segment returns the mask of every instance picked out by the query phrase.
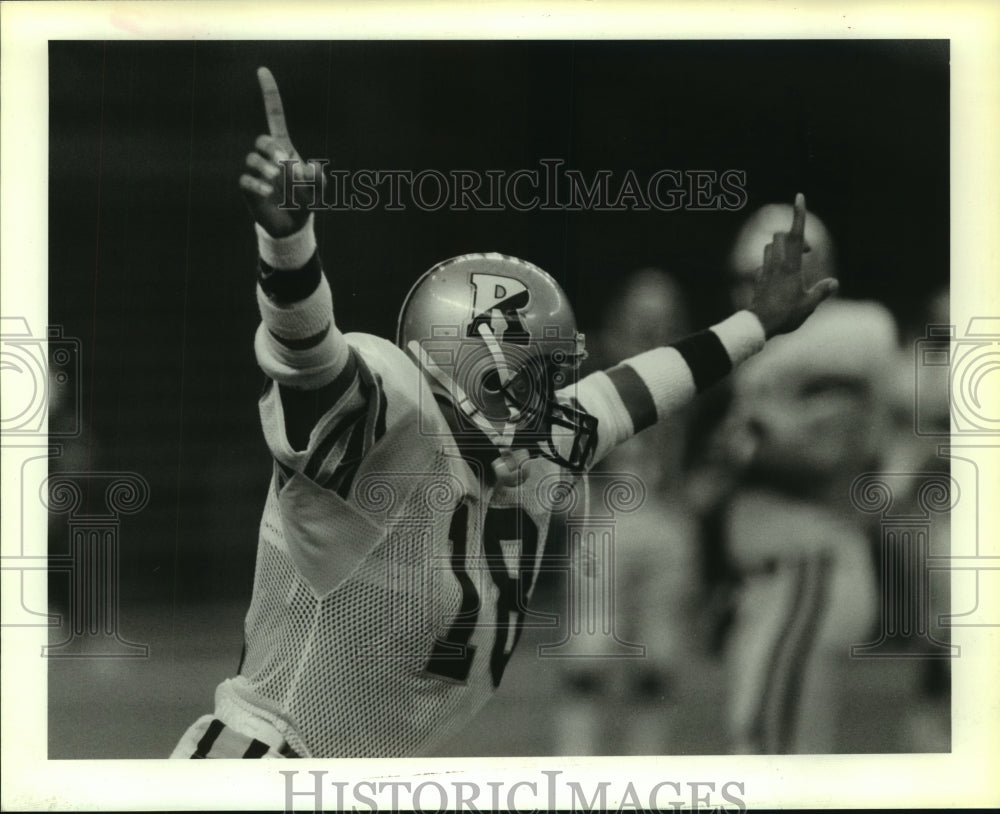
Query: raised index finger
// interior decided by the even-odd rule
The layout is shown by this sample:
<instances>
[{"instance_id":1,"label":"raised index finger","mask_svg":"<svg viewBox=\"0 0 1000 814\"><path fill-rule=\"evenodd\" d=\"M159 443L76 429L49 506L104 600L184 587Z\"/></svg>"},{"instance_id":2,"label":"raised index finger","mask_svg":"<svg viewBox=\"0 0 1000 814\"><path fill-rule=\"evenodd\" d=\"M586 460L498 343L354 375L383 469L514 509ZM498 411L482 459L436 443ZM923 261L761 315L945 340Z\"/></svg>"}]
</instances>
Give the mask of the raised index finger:
<instances>
[{"instance_id":1,"label":"raised index finger","mask_svg":"<svg viewBox=\"0 0 1000 814\"><path fill-rule=\"evenodd\" d=\"M789 235L795 240L802 241L804 238L804 230L806 218L806 207L804 195L799 192L795 197L793 209L793 221Z\"/></svg>"},{"instance_id":2,"label":"raised index finger","mask_svg":"<svg viewBox=\"0 0 1000 814\"><path fill-rule=\"evenodd\" d=\"M269 132L272 136L286 146L290 144L280 93L276 82L270 70L265 67L260 67L257 72L258 81L262 92Z\"/></svg>"}]
</instances>

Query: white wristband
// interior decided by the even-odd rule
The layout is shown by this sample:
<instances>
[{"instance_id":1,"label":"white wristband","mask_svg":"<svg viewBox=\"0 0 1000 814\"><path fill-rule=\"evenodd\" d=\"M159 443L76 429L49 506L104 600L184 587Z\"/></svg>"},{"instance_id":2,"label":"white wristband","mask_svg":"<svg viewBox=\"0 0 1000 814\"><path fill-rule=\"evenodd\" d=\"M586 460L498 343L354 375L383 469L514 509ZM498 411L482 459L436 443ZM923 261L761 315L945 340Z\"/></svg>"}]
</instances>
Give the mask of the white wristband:
<instances>
[{"instance_id":1,"label":"white wristband","mask_svg":"<svg viewBox=\"0 0 1000 814\"><path fill-rule=\"evenodd\" d=\"M764 347L766 336L763 328L758 317L748 310L741 310L710 329L719 339L724 347L734 367L759 352Z\"/></svg>"},{"instance_id":2,"label":"white wristband","mask_svg":"<svg viewBox=\"0 0 1000 814\"><path fill-rule=\"evenodd\" d=\"M310 213L307 220L301 229L291 235L281 238L272 237L260 224L255 224L260 257L270 267L280 270L289 270L303 268L316 250L316 241L314 231L314 214Z\"/></svg>"}]
</instances>

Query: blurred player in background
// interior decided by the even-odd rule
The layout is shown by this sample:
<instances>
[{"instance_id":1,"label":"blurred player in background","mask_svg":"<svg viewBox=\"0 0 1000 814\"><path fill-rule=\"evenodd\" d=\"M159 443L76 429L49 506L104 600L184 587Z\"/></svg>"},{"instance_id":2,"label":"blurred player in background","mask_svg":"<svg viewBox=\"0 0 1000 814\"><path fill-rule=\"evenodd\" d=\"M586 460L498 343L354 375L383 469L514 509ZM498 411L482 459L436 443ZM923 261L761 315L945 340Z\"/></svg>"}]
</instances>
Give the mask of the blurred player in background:
<instances>
[{"instance_id":1,"label":"blurred player in background","mask_svg":"<svg viewBox=\"0 0 1000 814\"><path fill-rule=\"evenodd\" d=\"M728 640L732 722L736 752L827 753L837 748L838 691L850 666L850 646L869 641L876 614L877 590L867 522L850 503L850 487L857 475L881 468L888 431L888 393L896 348L894 322L886 310L874 303L834 301L820 310L796 343L779 343L734 382L734 412L739 432L745 432L750 453L744 480L728 504L724 529L728 553L741 578L735 623Z\"/></svg>"},{"instance_id":2,"label":"blurred player in background","mask_svg":"<svg viewBox=\"0 0 1000 814\"><path fill-rule=\"evenodd\" d=\"M709 519L709 525L713 526L717 509L728 497L743 468L736 465L746 457L733 444L735 438L727 423L727 416L731 416L732 380L726 380L702 397L702 407L694 418L692 462L686 489L699 513ZM737 310L748 307L760 272L763 253L773 234L781 229L781 224L790 211L788 205L775 203L762 206L747 217L736 235L727 262L728 287L730 306ZM824 223L810 211L804 233L805 254L802 259L802 272L805 282L836 276L836 257L834 243ZM729 576L725 572L724 553L717 551L714 527L702 556L710 577L724 583Z\"/></svg>"},{"instance_id":3,"label":"blurred player in background","mask_svg":"<svg viewBox=\"0 0 1000 814\"><path fill-rule=\"evenodd\" d=\"M914 473L905 485L898 485L893 494L893 513L922 517L928 513L920 506L919 491L929 474L950 472L950 460L945 453L939 453L939 445L950 432L950 365L923 365L917 343L926 340L930 326L940 330L950 325L950 295L947 288L934 292L924 304L918 319L904 327L904 339L893 382L892 399L892 445L885 471L896 473ZM914 635L907 640L920 666L916 696L906 709L903 737L905 746L916 752L946 752L950 750L950 715L951 658L940 658L941 648L929 647L920 636ZM910 619L926 610L929 614L928 634L941 644L950 641L950 628L941 624L941 619L951 612L951 571L931 571L925 584L911 586L911 590L894 592L893 599L898 605L892 609L899 619ZM951 513L930 512L928 518L929 556L948 557L951 553ZM946 354L950 342L946 339L939 343ZM882 564L881 551L875 551L876 562ZM923 599L929 603L926 609L918 605ZM929 595L917 599L923 589ZM923 434L916 433L918 422ZM919 379L916 365L921 365Z\"/></svg>"},{"instance_id":4,"label":"blurred player in background","mask_svg":"<svg viewBox=\"0 0 1000 814\"><path fill-rule=\"evenodd\" d=\"M581 658L561 660L560 668L566 688L557 709L556 754L672 754L669 696L678 666L683 667L694 621L692 607L698 593L692 575L697 569L697 522L687 504L682 486L686 431L692 405L687 405L612 451L599 466L601 472L634 474L645 484L645 501L638 510L616 516L614 628L622 640L645 647L643 658L615 658L609 637L600 635L581 640ZM632 356L682 338L693 329L689 308L678 281L661 270L649 268L633 273L603 316L602 326L593 343L596 362Z\"/></svg>"},{"instance_id":5,"label":"blurred player in background","mask_svg":"<svg viewBox=\"0 0 1000 814\"><path fill-rule=\"evenodd\" d=\"M256 356L269 381L259 404L264 434L273 458L273 473L261 525L253 596L245 625L245 656L237 676L218 685L214 714L203 716L184 733L172 756L183 758L380 757L420 755L463 728L496 690L520 633L551 515L544 496L554 482L581 474L620 443L668 414L762 347L766 338L796 329L837 285L829 279L805 289L800 271L805 211L803 198L763 254L763 269L750 306L717 325L573 383L585 349L564 294L549 275L526 261L500 254L466 255L438 264L418 280L402 306L397 345L367 334L342 335L334 320L332 296L316 250L312 213L304 206L318 191L314 171L292 147L275 79L263 68L258 71L269 127L247 157L240 185L255 222L260 255L256 294L262 319L255 341ZM288 185L302 195L287 203Z\"/></svg>"},{"instance_id":6,"label":"blurred player in background","mask_svg":"<svg viewBox=\"0 0 1000 814\"><path fill-rule=\"evenodd\" d=\"M731 745L736 753L830 753L838 746L839 690L850 666L850 646L868 641L875 620L877 588L867 520L850 503L850 485L859 474L879 468L888 453L891 380L898 347L894 318L878 303L835 300L823 304L801 332L774 342L732 378L732 402L724 436L727 470L740 474L718 515L725 554L736 581L733 623L726 639ZM773 204L752 215L737 238L731 260L737 302L745 295L744 281L752 279L753 249L764 244L788 208ZM818 278L835 275L831 240L817 217L808 217L803 274Z\"/></svg>"}]
</instances>

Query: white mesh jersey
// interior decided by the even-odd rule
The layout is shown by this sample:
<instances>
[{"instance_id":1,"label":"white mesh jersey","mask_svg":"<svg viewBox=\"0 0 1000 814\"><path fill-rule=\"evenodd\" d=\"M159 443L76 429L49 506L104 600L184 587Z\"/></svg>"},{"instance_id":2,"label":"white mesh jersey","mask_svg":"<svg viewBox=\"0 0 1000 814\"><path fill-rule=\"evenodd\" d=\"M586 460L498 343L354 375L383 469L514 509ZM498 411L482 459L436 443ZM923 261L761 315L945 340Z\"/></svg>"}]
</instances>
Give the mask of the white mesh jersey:
<instances>
[{"instance_id":1,"label":"white mesh jersey","mask_svg":"<svg viewBox=\"0 0 1000 814\"><path fill-rule=\"evenodd\" d=\"M246 652L240 675L219 687L225 700L269 722L302 757L389 757L421 754L461 727L494 693L517 639L540 562L551 506L548 500L564 476L557 464L541 458L529 461L527 478L518 487L490 488L457 452L455 441L419 369L399 348L376 337L355 333L346 337L358 362L357 382L314 428L307 450L293 452L285 439L281 400L274 386L262 398L261 415L275 465L261 525L253 596L245 624Z\"/></svg>"}]
</instances>

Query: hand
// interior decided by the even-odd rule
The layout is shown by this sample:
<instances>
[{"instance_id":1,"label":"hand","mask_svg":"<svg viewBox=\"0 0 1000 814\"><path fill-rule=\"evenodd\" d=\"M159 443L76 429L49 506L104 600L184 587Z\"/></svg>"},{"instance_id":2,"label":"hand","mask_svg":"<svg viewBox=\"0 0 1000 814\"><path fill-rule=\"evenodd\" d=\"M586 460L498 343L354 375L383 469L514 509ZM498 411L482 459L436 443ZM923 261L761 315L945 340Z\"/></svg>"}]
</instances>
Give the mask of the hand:
<instances>
[{"instance_id":1,"label":"hand","mask_svg":"<svg viewBox=\"0 0 1000 814\"><path fill-rule=\"evenodd\" d=\"M805 289L801 267L802 254L807 249L804 242L806 211L804 195L800 194L795 197L793 219L789 232L775 232L772 242L765 247L762 268L756 280L750 310L758 316L767 337L792 331L799 327L823 300L837 291L838 283L834 278L823 278L809 288Z\"/></svg>"},{"instance_id":2,"label":"hand","mask_svg":"<svg viewBox=\"0 0 1000 814\"><path fill-rule=\"evenodd\" d=\"M322 191L326 181L321 163L304 163L295 149L288 134L281 98L275 79L268 68L262 66L257 72L266 112L269 134L257 136L255 150L246 156L244 173L239 177L239 185L253 217L271 236L279 238L289 236L302 228L309 216L308 205L322 202ZM291 202L285 203L285 173L290 170L295 181L320 177L320 191L310 184L296 185Z\"/></svg>"}]
</instances>

